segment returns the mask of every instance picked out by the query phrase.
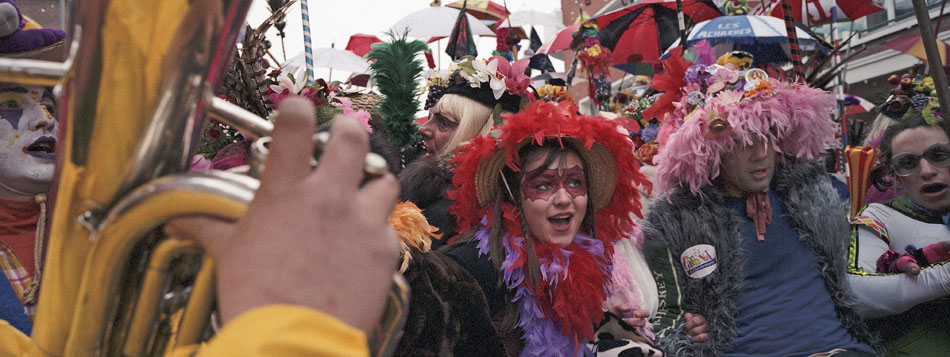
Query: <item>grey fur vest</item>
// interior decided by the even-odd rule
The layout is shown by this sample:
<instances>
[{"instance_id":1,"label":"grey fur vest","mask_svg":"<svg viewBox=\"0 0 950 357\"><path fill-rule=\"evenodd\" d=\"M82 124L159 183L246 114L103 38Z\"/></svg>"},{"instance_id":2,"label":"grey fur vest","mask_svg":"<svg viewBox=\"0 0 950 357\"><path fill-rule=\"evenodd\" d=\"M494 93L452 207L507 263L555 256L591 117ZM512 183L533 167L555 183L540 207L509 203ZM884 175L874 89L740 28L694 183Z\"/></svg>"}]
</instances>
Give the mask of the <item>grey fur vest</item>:
<instances>
[{"instance_id":1,"label":"grey fur vest","mask_svg":"<svg viewBox=\"0 0 950 357\"><path fill-rule=\"evenodd\" d=\"M675 260L686 248L701 244L713 245L717 253L718 268L709 275L699 279L686 277L679 279L682 311L704 314L710 338L704 343L694 345L681 320L658 336L658 345L674 355L716 356L730 350L737 333L735 318L743 280L746 254L741 248L740 220L732 216L732 211L723 204L723 196L714 186L708 185L703 188L704 199L681 187L671 193L667 200L658 199L649 212L644 230L645 239L658 241L668 248ZM779 196L786 208L787 218L804 242L815 252L818 265L826 287L836 305L835 310L844 327L860 341L875 347L876 341L851 307L854 303L845 279L848 243L850 232L846 214L847 210L819 165L812 162L805 163L786 158L786 164L777 166L770 189ZM671 268L684 277L681 263Z\"/></svg>"}]
</instances>

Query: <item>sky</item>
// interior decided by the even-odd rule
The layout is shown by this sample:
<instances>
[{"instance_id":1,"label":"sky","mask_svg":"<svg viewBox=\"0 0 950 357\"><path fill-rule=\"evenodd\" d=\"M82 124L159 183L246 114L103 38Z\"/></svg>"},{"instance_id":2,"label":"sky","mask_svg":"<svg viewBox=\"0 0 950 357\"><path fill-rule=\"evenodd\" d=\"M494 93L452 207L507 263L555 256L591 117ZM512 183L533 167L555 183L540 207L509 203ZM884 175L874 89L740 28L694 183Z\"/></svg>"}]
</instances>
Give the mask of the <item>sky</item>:
<instances>
[{"instance_id":1,"label":"sky","mask_svg":"<svg viewBox=\"0 0 950 357\"><path fill-rule=\"evenodd\" d=\"M338 0L330 1L308 0L312 43L312 48L327 48L334 44L336 48L344 49L351 34L359 33L372 34L386 41L384 33L404 16L428 6L431 0ZM304 47L299 2L293 5L288 15L287 36L285 40L287 58L291 58L302 52ZM531 9L553 14L560 9L560 0L508 0L507 5L510 12ZM255 0L248 16L248 23L255 28L268 17L270 13L264 0ZM475 37L480 58L488 56L495 47L495 37ZM267 34L273 45L271 52L279 62L284 60L279 37L276 36L276 31L272 29ZM440 50L442 51L441 65L443 69L450 61L444 53L446 40L442 40ZM343 80L351 73L334 70L331 77L336 80ZM330 72L326 69L315 69L317 78L328 78ZM553 34L553 30L547 31L542 28L538 28L542 40ZM435 53L437 43L433 43L429 45ZM450 4L454 0L443 0L443 4Z\"/></svg>"}]
</instances>

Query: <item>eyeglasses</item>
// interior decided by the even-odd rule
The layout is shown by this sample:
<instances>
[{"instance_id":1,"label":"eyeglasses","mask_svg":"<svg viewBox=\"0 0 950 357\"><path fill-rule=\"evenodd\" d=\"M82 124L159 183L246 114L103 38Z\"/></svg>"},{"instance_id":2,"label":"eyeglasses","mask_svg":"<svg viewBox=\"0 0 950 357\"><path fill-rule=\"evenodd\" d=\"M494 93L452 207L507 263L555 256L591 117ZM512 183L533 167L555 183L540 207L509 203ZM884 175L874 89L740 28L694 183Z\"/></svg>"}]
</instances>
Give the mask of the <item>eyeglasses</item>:
<instances>
[{"instance_id":1,"label":"eyeglasses","mask_svg":"<svg viewBox=\"0 0 950 357\"><path fill-rule=\"evenodd\" d=\"M915 153L905 152L894 155L892 159L892 167L896 175L901 176L909 176L917 173L921 170L919 163L922 158L926 159L930 164L936 167L943 168L950 166L950 142L939 142L925 149L921 155L913 154Z\"/></svg>"}]
</instances>

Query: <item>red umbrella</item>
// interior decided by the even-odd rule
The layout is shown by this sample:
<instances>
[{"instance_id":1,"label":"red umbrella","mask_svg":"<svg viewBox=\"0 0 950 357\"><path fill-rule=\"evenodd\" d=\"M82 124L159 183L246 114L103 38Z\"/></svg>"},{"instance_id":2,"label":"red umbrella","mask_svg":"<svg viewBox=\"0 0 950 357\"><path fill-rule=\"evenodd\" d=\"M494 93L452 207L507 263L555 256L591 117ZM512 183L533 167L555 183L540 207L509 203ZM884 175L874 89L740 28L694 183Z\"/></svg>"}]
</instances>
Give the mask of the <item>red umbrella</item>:
<instances>
[{"instance_id":1,"label":"red umbrella","mask_svg":"<svg viewBox=\"0 0 950 357\"><path fill-rule=\"evenodd\" d=\"M376 36L367 34L355 34L350 37L345 49L352 52L360 57L364 56L371 51L370 45L379 42L383 41Z\"/></svg>"},{"instance_id":2,"label":"red umbrella","mask_svg":"<svg viewBox=\"0 0 950 357\"><path fill-rule=\"evenodd\" d=\"M551 40L545 43L538 49L537 53L550 54L550 53L568 49L570 44L572 41L572 33L576 31L579 28L580 24L574 24L558 31Z\"/></svg>"},{"instance_id":3,"label":"red umbrella","mask_svg":"<svg viewBox=\"0 0 950 357\"><path fill-rule=\"evenodd\" d=\"M793 18L797 21L812 25L829 22L833 21L832 10L833 7L837 7L849 18L854 20L882 10L884 9L873 4L871 0L806 0L808 8L808 21L804 21L802 15L802 0L789 0L791 6L793 10ZM773 17L783 18L783 14L781 6L774 6L770 14ZM842 16L839 12L838 17L840 22Z\"/></svg>"},{"instance_id":4,"label":"red umbrella","mask_svg":"<svg viewBox=\"0 0 950 357\"><path fill-rule=\"evenodd\" d=\"M679 38L679 28L677 18L676 1L645 0L638 4L608 13L594 18L600 29L599 37L601 45L612 50L611 64L642 63L659 63L660 55ZM682 0L682 6L687 28L699 22L722 16L721 10L710 0Z\"/></svg>"}]
</instances>

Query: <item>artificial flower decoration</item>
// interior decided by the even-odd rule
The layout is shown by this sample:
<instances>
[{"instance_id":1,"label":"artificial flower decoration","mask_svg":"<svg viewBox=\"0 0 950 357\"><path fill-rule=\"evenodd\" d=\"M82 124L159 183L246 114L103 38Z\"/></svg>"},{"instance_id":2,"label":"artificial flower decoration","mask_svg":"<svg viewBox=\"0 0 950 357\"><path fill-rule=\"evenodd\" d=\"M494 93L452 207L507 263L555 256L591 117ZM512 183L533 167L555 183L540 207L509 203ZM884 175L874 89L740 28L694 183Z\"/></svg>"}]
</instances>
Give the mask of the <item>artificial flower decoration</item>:
<instances>
[{"instance_id":1,"label":"artificial flower decoration","mask_svg":"<svg viewBox=\"0 0 950 357\"><path fill-rule=\"evenodd\" d=\"M497 61L498 65L497 70L504 76L505 86L509 93L517 95L520 93L526 93L531 83L531 78L524 73L530 63L530 58L525 58L509 64L507 61Z\"/></svg>"},{"instance_id":2,"label":"artificial flower decoration","mask_svg":"<svg viewBox=\"0 0 950 357\"><path fill-rule=\"evenodd\" d=\"M658 144L655 140L639 146L634 153L634 155L639 161L649 165L655 165L654 161L654 157L658 150Z\"/></svg>"},{"instance_id":3,"label":"artificial flower decoration","mask_svg":"<svg viewBox=\"0 0 950 357\"><path fill-rule=\"evenodd\" d=\"M527 95L530 79L523 73L529 62L527 60L510 63L502 56L496 56L486 60L480 60L470 57L465 57L450 65L448 71L436 71L431 74L427 82L428 95L424 109L428 109L435 105L448 88L462 84L477 90L482 88L490 90L495 100L504 102L506 93L515 96L522 97ZM491 107L496 103L486 104ZM517 108L509 109L511 112Z\"/></svg>"},{"instance_id":4,"label":"artificial flower decoration","mask_svg":"<svg viewBox=\"0 0 950 357\"><path fill-rule=\"evenodd\" d=\"M771 87L771 82L767 81L759 81L752 89L744 93L744 98L754 98L758 96L768 96L773 94Z\"/></svg>"},{"instance_id":5,"label":"artificial flower decoration","mask_svg":"<svg viewBox=\"0 0 950 357\"><path fill-rule=\"evenodd\" d=\"M462 72L460 73L468 82L471 87L476 88L480 87L483 82L489 82L495 79L495 74L497 71L497 62L493 63L489 63L479 60L473 60L469 62L473 70L470 72Z\"/></svg>"},{"instance_id":6,"label":"artificial flower decoration","mask_svg":"<svg viewBox=\"0 0 950 357\"><path fill-rule=\"evenodd\" d=\"M285 93L300 93L306 84L306 73L305 68L301 67L292 73L285 72L281 72L276 79L278 83L270 85L269 88L274 93L284 94Z\"/></svg>"},{"instance_id":7,"label":"artificial flower decoration","mask_svg":"<svg viewBox=\"0 0 950 357\"><path fill-rule=\"evenodd\" d=\"M688 81L685 76L687 69L694 63L685 59L682 55L682 47L676 47L670 51L670 57L662 62L664 69L664 73L655 76L651 86L658 91L663 93L650 108L643 111L644 118L655 118L663 122L667 114L672 112L677 109L673 102L679 102L682 94L679 90L687 84L699 80L699 77ZM696 69L695 75L699 75L699 69Z\"/></svg>"},{"instance_id":8,"label":"artificial flower decoration","mask_svg":"<svg viewBox=\"0 0 950 357\"><path fill-rule=\"evenodd\" d=\"M537 89L537 94L540 100L551 102L573 101L573 100L567 91L566 87L562 86L555 86L550 84L546 84L541 87Z\"/></svg>"},{"instance_id":9,"label":"artificial flower decoration","mask_svg":"<svg viewBox=\"0 0 950 357\"><path fill-rule=\"evenodd\" d=\"M453 70L453 64L450 64L448 69L437 70L432 72L423 88L420 89L423 91L432 86L440 86L444 85L447 81Z\"/></svg>"},{"instance_id":10,"label":"artificial flower decoration","mask_svg":"<svg viewBox=\"0 0 950 357\"><path fill-rule=\"evenodd\" d=\"M352 107L352 102L349 98L343 97L338 98L342 107L342 114L350 116L358 120L364 129L369 133L373 133L373 130L368 121L371 119L371 114L364 110L354 110Z\"/></svg>"},{"instance_id":11,"label":"artificial flower decoration","mask_svg":"<svg viewBox=\"0 0 950 357\"><path fill-rule=\"evenodd\" d=\"M731 104L738 103L743 97L744 93L740 91L732 90L727 90L719 93L717 97L720 103L725 104Z\"/></svg>"},{"instance_id":12,"label":"artificial flower decoration","mask_svg":"<svg viewBox=\"0 0 950 357\"><path fill-rule=\"evenodd\" d=\"M731 64L727 64L723 66L714 65L712 69L707 68L707 72L710 72L710 77L706 79L707 83L711 84L717 82L732 84L737 82L739 78L739 74Z\"/></svg>"}]
</instances>

